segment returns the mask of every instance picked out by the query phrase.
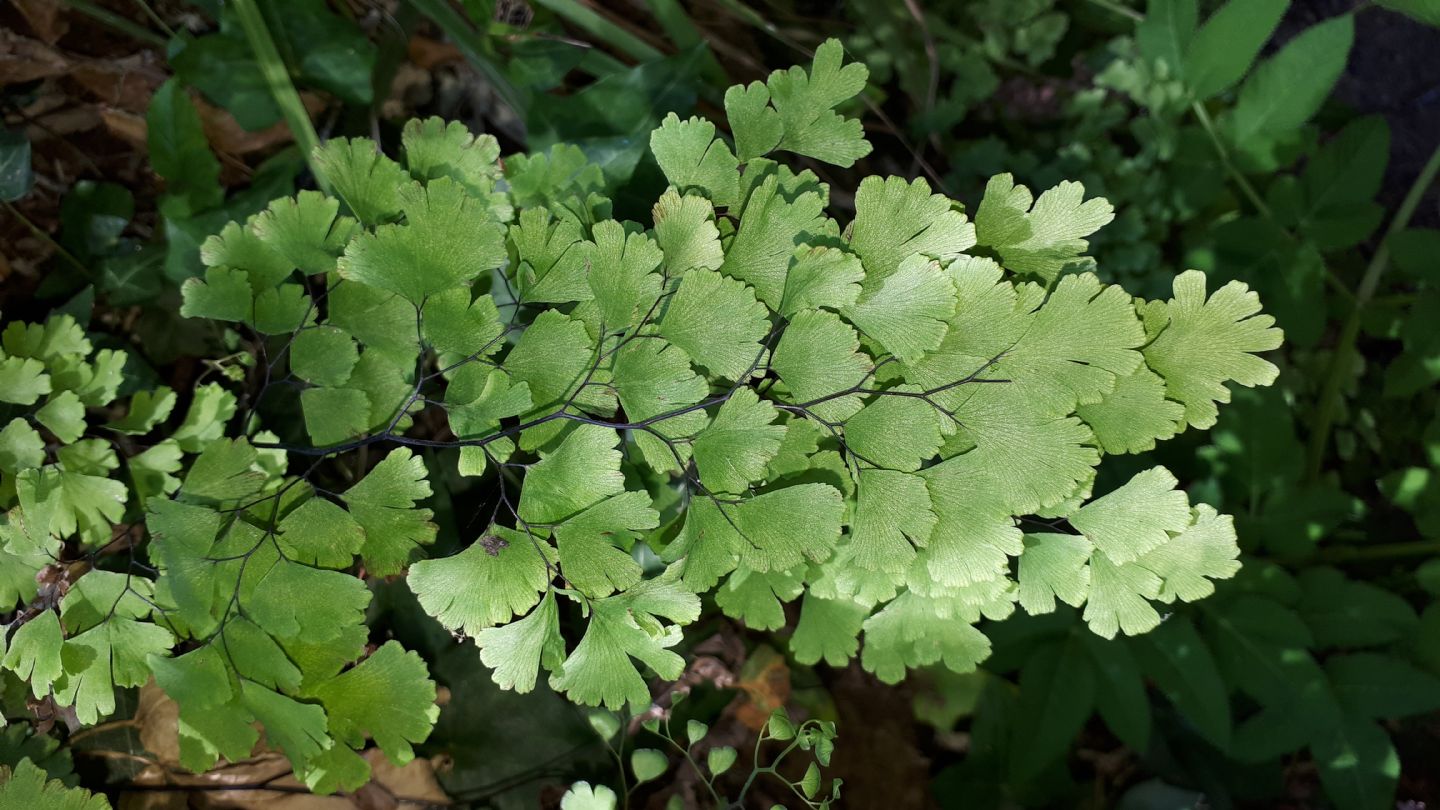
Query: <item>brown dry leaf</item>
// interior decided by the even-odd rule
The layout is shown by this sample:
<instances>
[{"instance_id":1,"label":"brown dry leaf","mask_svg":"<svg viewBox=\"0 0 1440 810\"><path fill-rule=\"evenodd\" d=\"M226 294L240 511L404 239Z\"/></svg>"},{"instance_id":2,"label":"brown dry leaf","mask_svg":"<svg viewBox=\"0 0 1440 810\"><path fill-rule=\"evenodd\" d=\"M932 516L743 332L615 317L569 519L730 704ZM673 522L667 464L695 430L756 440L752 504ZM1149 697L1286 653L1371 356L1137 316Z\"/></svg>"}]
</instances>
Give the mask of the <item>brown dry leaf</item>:
<instances>
[{"instance_id":1,"label":"brown dry leaf","mask_svg":"<svg viewBox=\"0 0 1440 810\"><path fill-rule=\"evenodd\" d=\"M740 676L734 686L745 693L730 705L739 720L750 729L757 731L764 727L772 713L786 704L791 694L790 672L784 656L769 646L762 645L756 648L741 669Z\"/></svg>"},{"instance_id":2,"label":"brown dry leaf","mask_svg":"<svg viewBox=\"0 0 1440 810\"><path fill-rule=\"evenodd\" d=\"M256 131L247 131L239 124L230 112L209 103L201 97L193 96L205 133L213 148L220 152L235 155L245 155L292 142L293 136L284 120L264 129ZM303 104L312 118L324 108L325 101L314 93L301 92L300 96Z\"/></svg>"},{"instance_id":3,"label":"brown dry leaf","mask_svg":"<svg viewBox=\"0 0 1440 810\"><path fill-rule=\"evenodd\" d=\"M70 69L70 63L61 53L39 41L21 36L5 28L0 28L0 86L31 81L37 79L63 75Z\"/></svg>"},{"instance_id":4,"label":"brown dry leaf","mask_svg":"<svg viewBox=\"0 0 1440 810\"><path fill-rule=\"evenodd\" d=\"M136 710L133 719L138 729L140 744L160 761L169 765L179 765L178 716L178 705L163 692L152 678L139 692Z\"/></svg>"},{"instance_id":5,"label":"brown dry leaf","mask_svg":"<svg viewBox=\"0 0 1440 810\"><path fill-rule=\"evenodd\" d=\"M143 153L147 148L147 127L145 119L141 116L136 114L114 109L101 109L99 114L102 123L109 132Z\"/></svg>"},{"instance_id":6,"label":"brown dry leaf","mask_svg":"<svg viewBox=\"0 0 1440 810\"><path fill-rule=\"evenodd\" d=\"M142 115L146 112L154 92L167 78L166 73L158 63L156 54L148 51L118 59L89 59L76 61L70 75L102 104Z\"/></svg>"},{"instance_id":7,"label":"brown dry leaf","mask_svg":"<svg viewBox=\"0 0 1440 810\"><path fill-rule=\"evenodd\" d=\"M421 70L428 71L441 64L462 61L464 57L460 50L453 44L441 42L425 37L416 35L409 41L407 49L409 61Z\"/></svg>"},{"instance_id":8,"label":"brown dry leaf","mask_svg":"<svg viewBox=\"0 0 1440 810\"><path fill-rule=\"evenodd\" d=\"M13 0L13 4L29 24L34 32L47 44L53 45L69 30L69 22L61 15L62 3L58 0Z\"/></svg>"},{"instance_id":9,"label":"brown dry leaf","mask_svg":"<svg viewBox=\"0 0 1440 810\"><path fill-rule=\"evenodd\" d=\"M438 782L433 761L418 759L396 768L377 748L362 752L372 769L371 781L353 794L326 796L313 795L294 775L285 755L261 749L244 762L223 763L203 774L192 774L179 765L178 707L152 680L141 689L133 722L138 726L141 744L155 756L156 763L145 768L130 781L138 787L123 794L118 810L167 810L190 807L220 810L392 810L401 807L449 805L450 801Z\"/></svg>"}]
</instances>

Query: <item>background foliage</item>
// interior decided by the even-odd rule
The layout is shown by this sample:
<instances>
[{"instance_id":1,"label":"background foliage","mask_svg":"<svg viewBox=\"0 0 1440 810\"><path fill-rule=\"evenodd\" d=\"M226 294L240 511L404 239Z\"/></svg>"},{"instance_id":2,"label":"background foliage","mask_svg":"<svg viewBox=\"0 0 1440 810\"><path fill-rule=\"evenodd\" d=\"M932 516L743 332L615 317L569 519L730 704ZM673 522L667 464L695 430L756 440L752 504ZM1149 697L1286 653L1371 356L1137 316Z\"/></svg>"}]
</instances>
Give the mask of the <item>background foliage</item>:
<instances>
[{"instance_id":1,"label":"background foliage","mask_svg":"<svg viewBox=\"0 0 1440 810\"><path fill-rule=\"evenodd\" d=\"M222 391L257 375L244 334L180 318L180 281L205 274L201 242L314 179L303 159L310 119L320 135L364 135L399 149L410 116L435 112L497 135L497 154L575 142L598 171L579 183L572 210L590 211L589 194L610 196L616 217L645 221L665 182L648 137L669 112L716 115L726 86L799 61L829 33L872 73L851 113L863 120L876 149L851 169L809 163L843 211L862 174L915 175L976 208L997 172L1040 190L1071 178L1114 205L1116 220L1090 238L1095 272L1142 297L1167 298L1182 269L1205 270L1212 290L1231 278L1253 286L1287 335L1274 387L1240 391L1209 430L1188 430L1153 451L1108 459L1095 490L1103 493L1158 463L1173 471L1192 500L1234 515L1244 568L1212 599L1173 613L1151 634L1104 644L1085 631L1078 611L984 623L995 652L976 674L935 669L891 691L854 669L805 666L777 639L708 611L692 629L681 684L693 693L671 716L709 725L678 748L745 751L776 707L839 723L832 767L855 805L1127 803L1384 807L1399 799L1434 800L1440 658L1437 377L1433 82L1418 56L1434 45L1437 11L1423 0L1360 6L1272 2L850 3L834 6L647 3L644 19L579 4L404 3L392 9L304 2L282 16L267 2L205 7L22 3L4 11L15 32L3 69L8 130L0 154L0 187L9 203L5 320L54 323L33 356L80 401L35 414L73 474L77 540L60 552L67 568L5 581L26 604L58 604L68 631L144 641L149 594L106 590L104 573L129 571L142 496L179 488L177 476L237 406ZM624 792L637 777L652 795L708 796L689 765L658 775L647 751L671 740L581 716L543 688L523 698L499 691L376 560L368 593L352 602L370 628L334 666L401 641L441 685L439 723L414 763L399 772L354 737L377 791L515 806L534 805L538 786L586 779ZM69 724L94 720L22 694L52 662L31 661L25 684L7 681L5 757L18 783L39 785L32 763L60 779L121 793L184 779L176 765L206 763L156 732L175 716L150 690L113 692L117 722L88 734ZM412 458L432 470L428 507L439 538L472 537L473 489L425 450ZM259 754L240 773L259 788L290 769L283 757ZM306 423L302 407L273 405L262 426L291 431ZM33 438L5 435L6 463L36 451ZM5 390L21 392L43 373L18 363ZM257 452L244 486L268 487L265 451ZM144 673L115 661L114 683L139 686ZM86 420L118 444L118 454L88 439ZM621 783L602 757L609 746L629 772ZM411 688L418 712L433 701Z\"/></svg>"}]
</instances>

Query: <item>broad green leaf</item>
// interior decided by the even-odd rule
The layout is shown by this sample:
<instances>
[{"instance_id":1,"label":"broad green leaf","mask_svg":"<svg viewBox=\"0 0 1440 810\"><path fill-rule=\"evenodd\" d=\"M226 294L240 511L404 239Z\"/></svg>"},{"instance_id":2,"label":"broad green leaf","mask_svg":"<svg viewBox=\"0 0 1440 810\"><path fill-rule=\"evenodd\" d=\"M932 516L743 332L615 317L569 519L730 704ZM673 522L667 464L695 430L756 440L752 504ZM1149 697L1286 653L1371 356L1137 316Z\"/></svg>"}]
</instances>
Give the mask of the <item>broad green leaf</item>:
<instances>
[{"instance_id":1,"label":"broad green leaf","mask_svg":"<svg viewBox=\"0 0 1440 810\"><path fill-rule=\"evenodd\" d=\"M168 194L182 201L187 212L198 212L218 204L224 196L219 181L220 163L211 152L199 115L183 83L177 79L170 79L154 92L146 114L147 143L151 166L166 181Z\"/></svg>"},{"instance_id":2,"label":"broad green leaf","mask_svg":"<svg viewBox=\"0 0 1440 810\"><path fill-rule=\"evenodd\" d=\"M1278 142L1293 138L1298 129L1314 114L1329 95L1345 66L1354 38L1354 20L1350 14L1342 14L1308 28L1289 42L1273 57L1262 63L1241 87L1234 110L1223 126L1234 148L1263 168L1275 169L1280 161L1274 153Z\"/></svg>"},{"instance_id":3,"label":"broad green leaf","mask_svg":"<svg viewBox=\"0 0 1440 810\"><path fill-rule=\"evenodd\" d=\"M1204 100L1219 94L1238 82L1250 68L1265 42L1269 39L1289 5L1288 0L1229 0L1204 23L1191 41L1185 55L1184 74L1188 87L1197 99Z\"/></svg>"},{"instance_id":4,"label":"broad green leaf","mask_svg":"<svg viewBox=\"0 0 1440 810\"><path fill-rule=\"evenodd\" d=\"M1094 708L1098 687L1099 675L1080 637L1072 634L1060 642L1045 645L1030 656L1021 669L1019 679L1021 699L1014 722L1015 732L1026 744L1011 747L1010 770L1012 779L1021 782L1036 777L1049 765L1064 754Z\"/></svg>"},{"instance_id":5,"label":"broad green leaf","mask_svg":"<svg viewBox=\"0 0 1440 810\"><path fill-rule=\"evenodd\" d=\"M0 200L7 203L17 201L29 192L33 182L31 166L31 148L29 138L22 132L7 131L0 131Z\"/></svg>"},{"instance_id":6,"label":"broad green leaf","mask_svg":"<svg viewBox=\"0 0 1440 810\"><path fill-rule=\"evenodd\" d=\"M1217 669L1209 648L1186 617L1174 616L1153 632L1137 639L1132 646L1146 675L1207 740L1223 748L1231 737L1231 715L1225 684Z\"/></svg>"}]
</instances>

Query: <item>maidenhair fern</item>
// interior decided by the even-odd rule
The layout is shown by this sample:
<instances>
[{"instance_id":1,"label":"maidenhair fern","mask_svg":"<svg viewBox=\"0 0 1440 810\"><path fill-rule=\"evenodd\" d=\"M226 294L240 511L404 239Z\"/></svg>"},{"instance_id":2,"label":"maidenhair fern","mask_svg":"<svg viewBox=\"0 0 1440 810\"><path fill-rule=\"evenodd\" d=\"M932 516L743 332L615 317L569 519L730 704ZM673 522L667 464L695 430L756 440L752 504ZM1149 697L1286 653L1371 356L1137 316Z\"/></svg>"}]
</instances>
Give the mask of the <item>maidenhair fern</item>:
<instances>
[{"instance_id":1,"label":"maidenhair fern","mask_svg":"<svg viewBox=\"0 0 1440 810\"><path fill-rule=\"evenodd\" d=\"M196 769L248 754L260 726L318 791L361 784L369 768L355 752L369 736L398 763L427 735L436 713L424 663L393 641L371 650L364 620L370 592L356 575L403 576L427 613L472 643L500 686L527 692L543 679L577 703L641 709L651 701L647 675L678 679L686 663L674 650L708 593L725 613L763 630L784 626L783 603L801 600L790 648L798 662L842 664L854 656L886 682L935 661L966 672L990 653L978 621L1075 604L1098 635L1143 633L1159 624L1164 604L1202 598L1239 567L1231 519L1190 503L1166 469L1147 469L1113 492L1091 500L1095 469L1104 454L1138 452L1189 427L1209 427L1231 384L1268 385L1276 369L1254 355L1281 343L1254 294L1235 281L1210 294L1199 271L1178 276L1171 300L1138 301L1090 273L1086 238L1112 218L1110 206L1068 182L1037 196L1005 175L991 181L973 218L922 180L868 177L855 190L853 219L833 220L827 184L776 159L782 151L846 167L870 151L858 122L835 111L863 88L867 73L827 42L808 72L797 67L725 94L731 139L705 119L668 117L651 136L651 151L670 183L647 223L614 221L600 170L572 146L499 161L496 141L432 119L406 126L400 163L365 139L330 141L317 156L336 197L302 191L205 243L206 274L184 285L185 315L241 324L259 337L246 412L299 407L304 431L282 443L247 416L228 433L196 428L186 474L144 490L155 578L98 579L87 610L165 634L124 654L125 685L152 673L179 705L183 761ZM494 496L458 554L426 558L438 530L428 509L427 450L457 447L455 474L483 478ZM7 331L4 390L38 402L43 350L12 349ZM340 492L312 482L334 458L379 460ZM57 436L78 435L85 393L34 417ZM3 446L38 465L43 448L26 422ZM97 530L79 503L71 523L52 523L40 543ZM22 491L7 539L36 521ZM578 640L561 635L562 613L586 623ZM165 393L131 407L141 424ZM61 607L67 646L82 641ZM217 425L231 414L198 401Z\"/></svg>"}]
</instances>

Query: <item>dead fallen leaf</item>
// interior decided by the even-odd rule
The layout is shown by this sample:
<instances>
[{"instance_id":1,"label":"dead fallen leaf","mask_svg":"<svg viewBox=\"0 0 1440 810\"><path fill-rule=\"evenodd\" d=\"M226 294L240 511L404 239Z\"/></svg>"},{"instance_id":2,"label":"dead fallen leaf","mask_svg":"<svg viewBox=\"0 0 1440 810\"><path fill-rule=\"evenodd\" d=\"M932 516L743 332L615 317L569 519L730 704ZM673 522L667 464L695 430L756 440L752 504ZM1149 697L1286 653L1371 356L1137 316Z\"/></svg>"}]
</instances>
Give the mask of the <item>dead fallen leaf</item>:
<instances>
[{"instance_id":1,"label":"dead fallen leaf","mask_svg":"<svg viewBox=\"0 0 1440 810\"><path fill-rule=\"evenodd\" d=\"M745 695L737 697L730 707L743 724L754 731L760 731L775 710L784 706L790 697L791 691L790 671L783 655L767 645L761 645L754 649L742 668L734 687L743 691Z\"/></svg>"},{"instance_id":2,"label":"dead fallen leaf","mask_svg":"<svg viewBox=\"0 0 1440 810\"><path fill-rule=\"evenodd\" d=\"M138 114L144 114L156 89L166 80L167 76L154 52L147 51L118 59L76 59L69 75L102 104Z\"/></svg>"},{"instance_id":3,"label":"dead fallen leaf","mask_svg":"<svg viewBox=\"0 0 1440 810\"><path fill-rule=\"evenodd\" d=\"M122 796L117 810L168 810L181 807L222 810L393 810L400 807L443 806L451 803L435 776L435 762L419 758L399 768L376 748L361 753L373 770L370 782L352 794L317 796L293 775L291 764L283 754L265 749L262 742L248 760L232 763L222 762L206 773L193 774L179 764L178 707L152 680L141 689L134 719L142 746L155 758L135 776ZM175 795L184 796L185 802L173 803Z\"/></svg>"},{"instance_id":4,"label":"dead fallen leaf","mask_svg":"<svg viewBox=\"0 0 1440 810\"><path fill-rule=\"evenodd\" d=\"M13 0L13 4L29 24L38 37L49 45L53 45L69 30L69 23L62 15L62 3L58 0Z\"/></svg>"},{"instance_id":5,"label":"dead fallen leaf","mask_svg":"<svg viewBox=\"0 0 1440 810\"><path fill-rule=\"evenodd\" d=\"M292 142L293 136L287 124L282 121L262 130L254 131L245 130L228 111L211 104L201 97L193 96L206 135L215 151L238 156L249 154ZM324 100L314 93L301 92L299 97L312 118L326 107Z\"/></svg>"},{"instance_id":6,"label":"dead fallen leaf","mask_svg":"<svg viewBox=\"0 0 1440 810\"><path fill-rule=\"evenodd\" d=\"M60 52L37 40L21 36L5 28L0 28L0 85L28 82L37 79L63 75L70 69L70 62Z\"/></svg>"}]
</instances>

